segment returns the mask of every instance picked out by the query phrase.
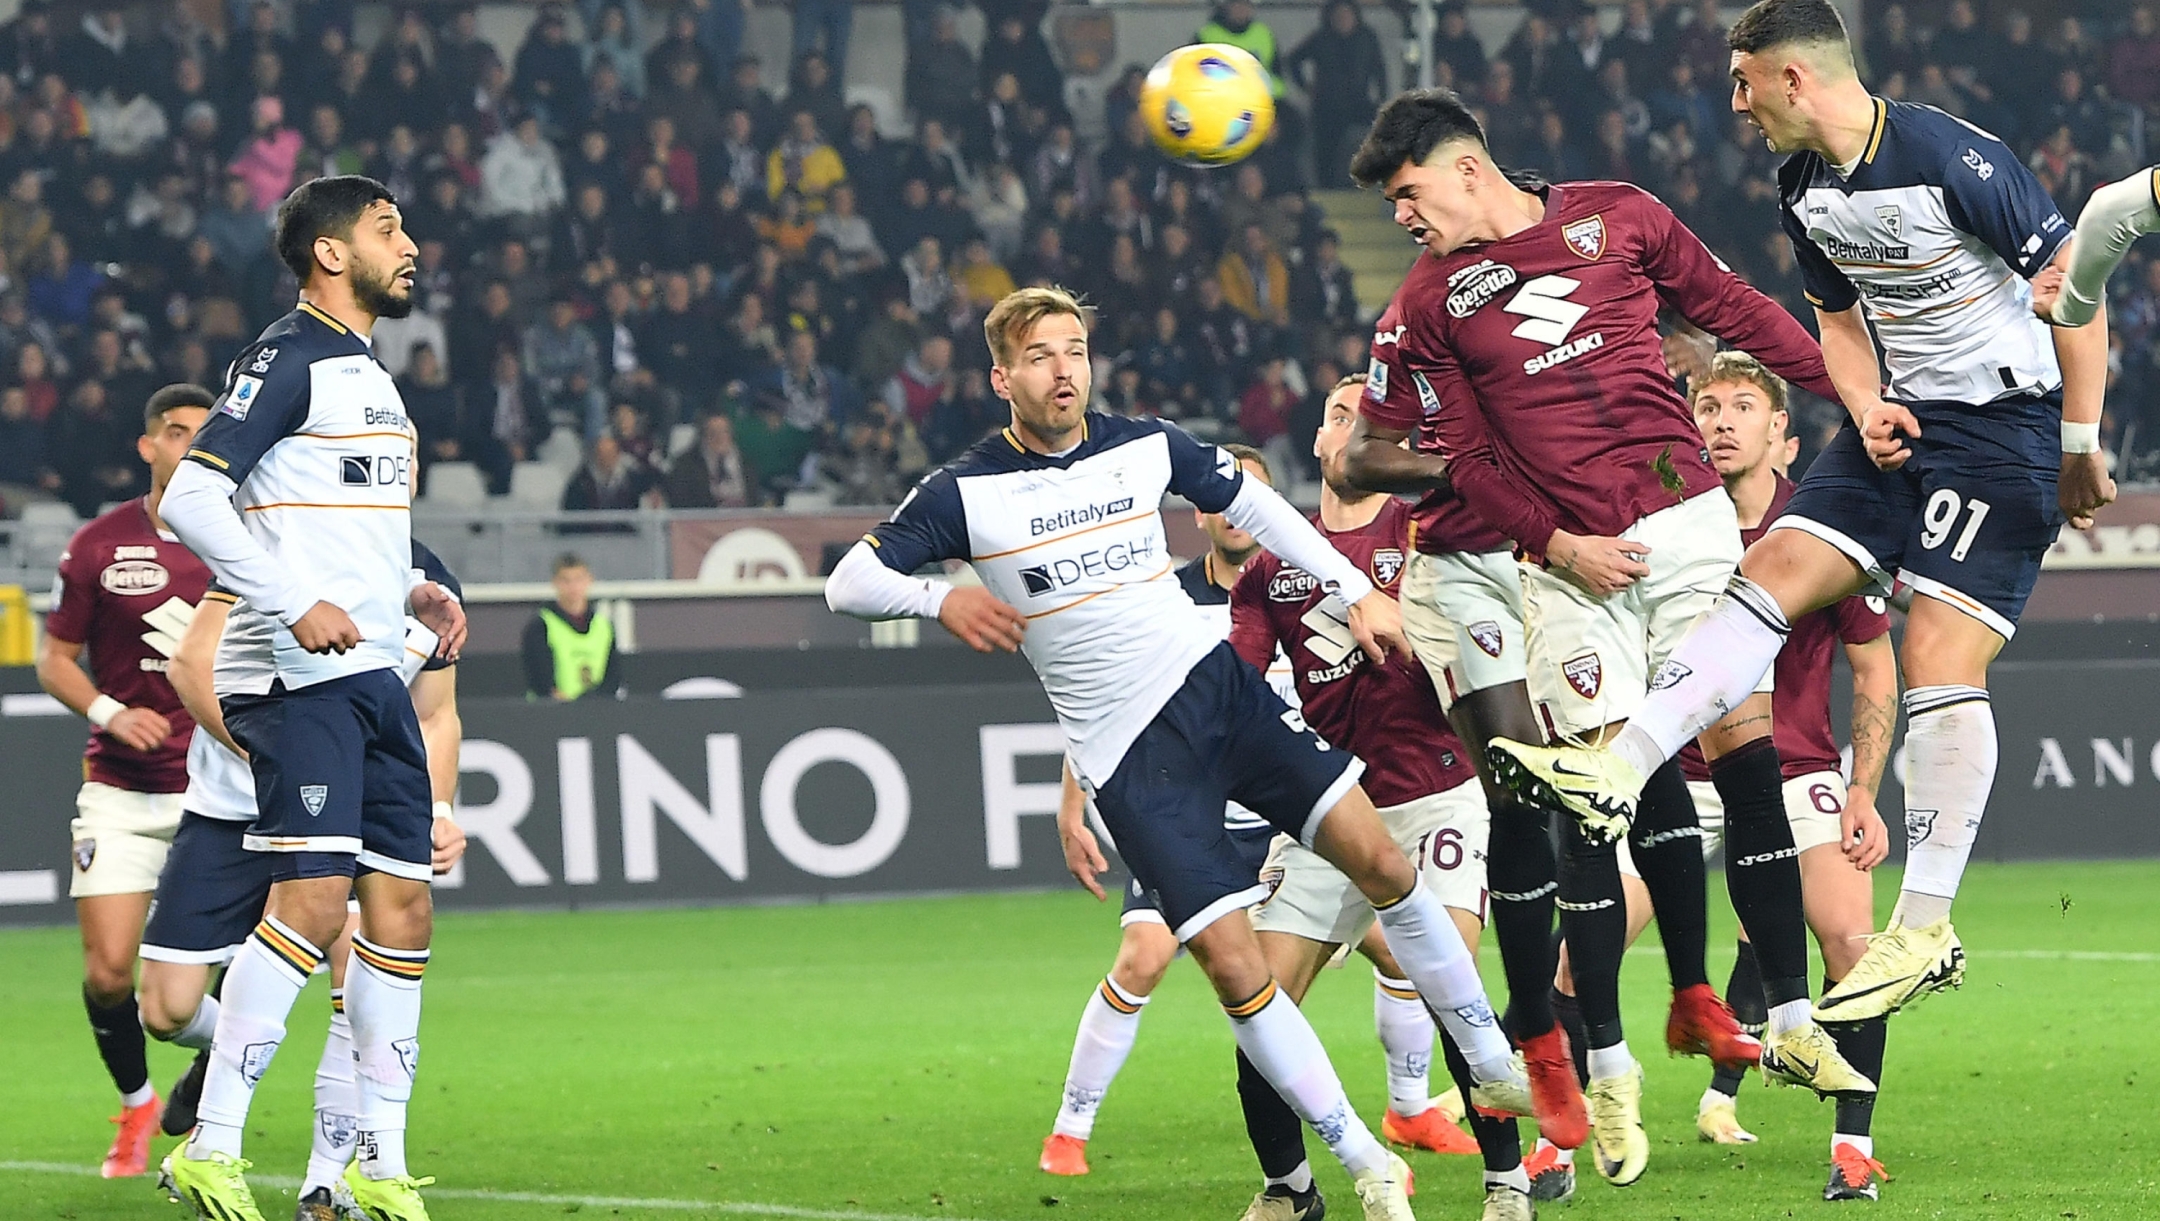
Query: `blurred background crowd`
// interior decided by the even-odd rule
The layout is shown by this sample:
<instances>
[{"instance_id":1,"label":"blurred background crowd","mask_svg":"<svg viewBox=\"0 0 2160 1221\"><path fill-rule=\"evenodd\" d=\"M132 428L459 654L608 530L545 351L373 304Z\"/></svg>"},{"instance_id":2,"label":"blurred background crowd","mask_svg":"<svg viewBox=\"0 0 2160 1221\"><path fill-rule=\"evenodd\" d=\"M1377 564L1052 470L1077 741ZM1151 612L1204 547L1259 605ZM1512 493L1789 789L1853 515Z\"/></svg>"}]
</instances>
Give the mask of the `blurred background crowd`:
<instances>
[{"instance_id":1,"label":"blurred background crowd","mask_svg":"<svg viewBox=\"0 0 2160 1221\"><path fill-rule=\"evenodd\" d=\"M983 0L980 40L963 38L955 9L905 0L905 114L850 103L842 77L854 15L847 0L795 0L790 63L745 53L746 0L590 0L541 7L512 53L480 37L474 10L437 3L390 13L385 34L361 46L348 0L237 0L203 20L198 7L24 4L0 31L0 504L62 501L84 514L141 490L140 404L164 381L220 382L230 355L294 300L267 239L276 204L295 183L323 174L366 172L391 185L422 252L418 310L377 327L376 354L398 379L423 440L424 481L449 468L527 507L891 505L918 474L1002 424L978 324L989 304L1016 285L1052 281L1082 290L1098 307L1096 396L1104 410L1172 416L1205 436L1246 440L1303 463L1326 387L1363 363L1377 301L1361 301L1313 190L1339 190L1355 139L1405 69L1388 52L1413 25L1409 6L1331 0L1310 36L1279 46L1262 9L1228 0L1194 36L1253 48L1281 80L1282 116L1268 148L1235 168L1201 172L1164 161L1134 114L1143 67L1118 73L1099 124L1076 124L1041 0ZM1633 0L1604 10L1544 0L1498 45L1485 45L1460 6L1441 8L1432 71L1475 103L1501 162L1556 178L1624 178L1654 191L1748 279L1812 323L1774 213L1774 157L1727 106L1725 18L1716 0ZM1866 77L1879 94L1937 105L2003 136L2073 215L2093 187L2147 162L2145 124L2160 96L2160 31L2152 8L2097 1L1992 5L1926 2L1865 6ZM2141 250L2114 283L2115 377L2105 437L2122 478L2160 476L2160 262ZM1836 415L1818 410L1805 423L1811 451Z\"/></svg>"}]
</instances>

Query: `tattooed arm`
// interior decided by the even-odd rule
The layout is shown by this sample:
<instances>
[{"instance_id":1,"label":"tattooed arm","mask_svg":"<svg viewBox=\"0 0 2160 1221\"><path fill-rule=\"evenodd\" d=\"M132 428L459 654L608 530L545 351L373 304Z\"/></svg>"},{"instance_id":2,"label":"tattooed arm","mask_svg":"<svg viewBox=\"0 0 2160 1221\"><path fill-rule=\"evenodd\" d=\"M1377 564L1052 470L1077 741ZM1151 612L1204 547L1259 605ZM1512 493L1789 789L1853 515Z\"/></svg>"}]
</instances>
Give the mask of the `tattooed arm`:
<instances>
[{"instance_id":1,"label":"tattooed arm","mask_svg":"<svg viewBox=\"0 0 2160 1221\"><path fill-rule=\"evenodd\" d=\"M1888 851L1887 832L1875 807L1876 793L1891 753L1898 712L1898 670L1891 638L1886 632L1862 643L1846 643L1846 652L1855 677L1851 717L1852 771L1843 819L1843 852L1858 867L1866 870L1886 857Z\"/></svg>"}]
</instances>

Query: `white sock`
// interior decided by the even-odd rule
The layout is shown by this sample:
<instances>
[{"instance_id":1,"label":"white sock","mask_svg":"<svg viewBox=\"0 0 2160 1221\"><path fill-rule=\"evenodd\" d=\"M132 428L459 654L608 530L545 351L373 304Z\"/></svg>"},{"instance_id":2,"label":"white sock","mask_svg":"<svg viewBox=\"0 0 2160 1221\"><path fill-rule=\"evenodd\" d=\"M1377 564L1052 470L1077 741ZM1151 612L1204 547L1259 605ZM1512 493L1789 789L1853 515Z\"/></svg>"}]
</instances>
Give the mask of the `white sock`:
<instances>
[{"instance_id":1,"label":"white sock","mask_svg":"<svg viewBox=\"0 0 2160 1221\"><path fill-rule=\"evenodd\" d=\"M1805 998L1772 1006L1768 1009L1767 1032L1771 1036L1780 1035L1808 1024L1812 1019L1810 1002Z\"/></svg>"},{"instance_id":2,"label":"white sock","mask_svg":"<svg viewBox=\"0 0 2160 1221\"><path fill-rule=\"evenodd\" d=\"M1715 1086L1707 1087L1698 1104L1698 1112L1715 1105L1737 1104L1737 1096L1718 1090Z\"/></svg>"},{"instance_id":3,"label":"white sock","mask_svg":"<svg viewBox=\"0 0 2160 1221\"><path fill-rule=\"evenodd\" d=\"M1960 685L1913 687L1906 692L1908 772L1906 790L1908 852L1903 888L1893 923L1907 927L1925 926L1948 914L1971 851L1995 775L1998 747L1991 702L1985 689Z\"/></svg>"},{"instance_id":4,"label":"white sock","mask_svg":"<svg viewBox=\"0 0 2160 1221\"><path fill-rule=\"evenodd\" d=\"M146 1082L135 1090L121 1094L121 1102L124 1109L132 1109L143 1106L155 1099L156 1095L154 1087Z\"/></svg>"},{"instance_id":5,"label":"white sock","mask_svg":"<svg viewBox=\"0 0 2160 1221\"><path fill-rule=\"evenodd\" d=\"M1225 1007L1239 1048L1281 1096L1314 1130L1353 1176L1366 1170L1386 1171L1388 1155L1353 1109L1325 1051L1300 1009L1271 980L1258 996L1238 1007Z\"/></svg>"},{"instance_id":6,"label":"white sock","mask_svg":"<svg viewBox=\"0 0 2160 1221\"><path fill-rule=\"evenodd\" d=\"M323 953L278 920L266 915L237 953L226 974L213 1047L198 1108L198 1128L186 1147L186 1157L205 1160L213 1151L240 1157L243 1131L254 1091L284 1038L286 1018L311 974L323 963Z\"/></svg>"},{"instance_id":7,"label":"white sock","mask_svg":"<svg viewBox=\"0 0 2160 1221\"><path fill-rule=\"evenodd\" d=\"M1648 693L1610 748L1646 778L1752 694L1784 645L1791 629L1775 599L1758 584L1735 573L1726 592L1691 628L1653 676Z\"/></svg>"},{"instance_id":8,"label":"white sock","mask_svg":"<svg viewBox=\"0 0 2160 1221\"><path fill-rule=\"evenodd\" d=\"M1589 1075L1594 1080L1602 1080L1624 1075L1634 1068L1637 1062L1623 1039L1612 1046L1603 1048L1591 1047L1587 1053Z\"/></svg>"},{"instance_id":9,"label":"white sock","mask_svg":"<svg viewBox=\"0 0 2160 1221\"><path fill-rule=\"evenodd\" d=\"M2138 237L2160 231L2160 207L2155 207L2154 170L2148 166L2115 183L2094 190L2080 212L2067 275L2053 312L2056 321L2066 325L2082 325L2096 315L2108 279Z\"/></svg>"},{"instance_id":10,"label":"white sock","mask_svg":"<svg viewBox=\"0 0 2160 1221\"><path fill-rule=\"evenodd\" d=\"M1413 986L1406 980L1392 979L1375 970L1374 1023L1386 1057L1390 1108L1405 1117L1421 1114L1433 1106L1430 1090L1430 1069L1435 1028L1431 1014Z\"/></svg>"},{"instance_id":11,"label":"white sock","mask_svg":"<svg viewBox=\"0 0 2160 1221\"><path fill-rule=\"evenodd\" d=\"M1106 977L1090 996L1076 1032L1061 1104L1052 1133L1087 1141L1104 1098L1133 1048L1148 996L1134 996Z\"/></svg>"},{"instance_id":12,"label":"white sock","mask_svg":"<svg viewBox=\"0 0 2160 1221\"><path fill-rule=\"evenodd\" d=\"M340 1180L354 1153L358 1100L351 1025L344 1007L344 989L333 989L328 1035L316 1071L314 1083L315 1113L310 1157L301 1190L303 1196L317 1188L331 1188Z\"/></svg>"},{"instance_id":13,"label":"white sock","mask_svg":"<svg viewBox=\"0 0 2160 1221\"><path fill-rule=\"evenodd\" d=\"M1556 1164L1565 1167L1572 1168L1574 1163L1576 1149L1562 1149L1556 1148Z\"/></svg>"},{"instance_id":14,"label":"white sock","mask_svg":"<svg viewBox=\"0 0 2160 1221\"><path fill-rule=\"evenodd\" d=\"M1390 952L1462 1052L1477 1083L1505 1078L1510 1070L1511 1049L1488 1000L1474 960L1445 908L1431 892L1418 885L1399 901L1375 912Z\"/></svg>"},{"instance_id":15,"label":"white sock","mask_svg":"<svg viewBox=\"0 0 2160 1221\"><path fill-rule=\"evenodd\" d=\"M1521 1192L1527 1195L1530 1189L1530 1184L1526 1169L1518 1162L1515 1166L1503 1171L1485 1170L1483 1175L1485 1186L1489 1189L1496 1186L1505 1186Z\"/></svg>"},{"instance_id":16,"label":"white sock","mask_svg":"<svg viewBox=\"0 0 2160 1221\"><path fill-rule=\"evenodd\" d=\"M1853 1135L1834 1133L1831 1144L1833 1156L1838 1145L1853 1145L1862 1155L1872 1158L1874 1145L1871 1135Z\"/></svg>"},{"instance_id":17,"label":"white sock","mask_svg":"<svg viewBox=\"0 0 2160 1221\"><path fill-rule=\"evenodd\" d=\"M1289 1175L1269 1177L1265 1178L1265 1187L1282 1186L1299 1195L1308 1194L1313 1190L1314 1181L1309 1162L1301 1162Z\"/></svg>"},{"instance_id":18,"label":"white sock","mask_svg":"<svg viewBox=\"0 0 2160 1221\"><path fill-rule=\"evenodd\" d=\"M216 997L205 995L201 1000L195 1013L185 1025L165 1041L177 1046L198 1051L208 1049L212 1045L221 1005Z\"/></svg>"},{"instance_id":19,"label":"white sock","mask_svg":"<svg viewBox=\"0 0 2160 1221\"><path fill-rule=\"evenodd\" d=\"M407 1108L418 1063L422 973L429 958L428 950L387 949L355 933L347 976L346 999L354 1046L357 1092L355 1155L365 1178L382 1180L407 1174L404 1141Z\"/></svg>"}]
</instances>

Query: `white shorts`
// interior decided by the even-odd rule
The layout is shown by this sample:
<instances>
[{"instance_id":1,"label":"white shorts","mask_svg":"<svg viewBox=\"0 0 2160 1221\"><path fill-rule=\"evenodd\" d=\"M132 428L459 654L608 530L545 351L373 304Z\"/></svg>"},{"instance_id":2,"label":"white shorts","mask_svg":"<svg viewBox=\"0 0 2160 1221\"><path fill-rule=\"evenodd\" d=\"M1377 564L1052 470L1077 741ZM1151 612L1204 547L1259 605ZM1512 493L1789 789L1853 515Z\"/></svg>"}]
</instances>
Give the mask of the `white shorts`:
<instances>
[{"instance_id":1,"label":"white shorts","mask_svg":"<svg viewBox=\"0 0 2160 1221\"><path fill-rule=\"evenodd\" d=\"M1525 674L1522 585L1519 565L1508 550L1483 553L1412 554L1401 577L1401 612L1406 636L1430 674L1445 710L1471 692L1523 681Z\"/></svg>"},{"instance_id":2,"label":"white shorts","mask_svg":"<svg viewBox=\"0 0 2160 1221\"><path fill-rule=\"evenodd\" d=\"M182 814L183 793L153 794L132 791L90 780L78 792L78 815L71 822L73 868L69 892L71 899L116 894L153 894Z\"/></svg>"},{"instance_id":3,"label":"white shorts","mask_svg":"<svg viewBox=\"0 0 2160 1221\"><path fill-rule=\"evenodd\" d=\"M1489 815L1482 786L1473 779L1446 791L1378 811L1395 841L1420 870L1420 883L1446 906L1469 911L1484 919L1486 906L1486 850L1489 834ZM1277 837L1262 877L1274 886L1269 898L1252 911L1255 930L1291 934L1314 941L1354 947L1376 919L1370 904L1353 883L1325 859L1288 836Z\"/></svg>"},{"instance_id":4,"label":"white shorts","mask_svg":"<svg viewBox=\"0 0 2160 1221\"><path fill-rule=\"evenodd\" d=\"M1549 735L1573 739L1633 715L1648 691L1648 680L1693 624L1726 590L1743 553L1734 505L1721 487L1639 520L1621 536L1647 545L1649 574L1618 594L1600 598L1556 572L1530 565L1521 565L1529 693ZM1771 690L1768 673L1756 690Z\"/></svg>"},{"instance_id":5,"label":"white shorts","mask_svg":"<svg viewBox=\"0 0 2160 1221\"><path fill-rule=\"evenodd\" d=\"M1803 853L1816 846L1841 842L1840 817L1844 807L1846 783L1839 771L1826 770L1807 774L1784 781L1781 788L1784 810L1798 851ZM1694 799L1706 863L1723 844L1725 819L1722 799L1714 785L1707 781L1690 781L1687 786ZM1620 871L1627 876L1640 878L1624 836L1616 845Z\"/></svg>"}]
</instances>

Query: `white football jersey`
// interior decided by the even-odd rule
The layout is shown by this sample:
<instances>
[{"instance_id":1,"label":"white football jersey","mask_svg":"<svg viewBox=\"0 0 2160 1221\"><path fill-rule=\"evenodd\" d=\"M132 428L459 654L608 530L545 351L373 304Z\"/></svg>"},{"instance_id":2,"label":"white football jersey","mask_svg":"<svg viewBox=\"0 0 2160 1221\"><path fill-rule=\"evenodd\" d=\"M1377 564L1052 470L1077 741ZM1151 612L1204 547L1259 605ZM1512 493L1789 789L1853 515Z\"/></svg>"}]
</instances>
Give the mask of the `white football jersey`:
<instances>
[{"instance_id":1,"label":"white football jersey","mask_svg":"<svg viewBox=\"0 0 2160 1221\"><path fill-rule=\"evenodd\" d=\"M411 475L417 437L392 379L360 336L305 303L263 332L230 366L223 394L187 456L238 484L234 502L251 534L304 593L342 608L357 626L363 642L347 653L310 654L300 648L285 624L241 604L222 646L216 674L219 694L263 694L278 679L291 689L402 663L409 568Z\"/></svg>"},{"instance_id":2,"label":"white football jersey","mask_svg":"<svg viewBox=\"0 0 2160 1221\"><path fill-rule=\"evenodd\" d=\"M886 567L905 574L945 559L967 560L988 590L1027 618L1023 651L1033 665L1066 734L1073 767L1091 785L1107 781L1132 743L1179 688L1194 665L1227 636L1196 613L1169 553L1160 510L1165 493L1177 493L1205 512L1221 512L1235 498L1245 475L1234 456L1159 420L1089 414L1081 444L1059 456L1028 452L1007 428L923 479L890 518L866 538Z\"/></svg>"},{"instance_id":3,"label":"white football jersey","mask_svg":"<svg viewBox=\"0 0 2160 1221\"><path fill-rule=\"evenodd\" d=\"M2042 395L2062 385L2050 328L2032 314L2029 279L2047 266L2072 229L2027 166L1995 136L1933 107L1876 99L1876 126L1860 163L1844 178L1816 152L1794 155L1780 169L1781 223L1792 242L1810 300L1825 312L1841 312L1859 304L1873 327L1891 378L1888 397L1900 401L1941 401L1984 404L2010 395Z\"/></svg>"}]
</instances>

